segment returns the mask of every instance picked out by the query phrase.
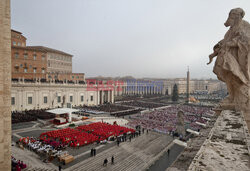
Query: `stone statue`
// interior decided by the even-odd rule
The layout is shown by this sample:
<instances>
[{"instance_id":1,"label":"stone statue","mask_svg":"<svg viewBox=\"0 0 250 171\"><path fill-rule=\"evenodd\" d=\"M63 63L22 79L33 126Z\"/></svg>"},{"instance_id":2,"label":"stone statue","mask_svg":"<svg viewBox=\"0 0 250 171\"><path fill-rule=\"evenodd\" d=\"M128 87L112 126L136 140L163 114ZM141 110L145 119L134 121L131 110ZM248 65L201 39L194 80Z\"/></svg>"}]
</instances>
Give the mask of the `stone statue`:
<instances>
[{"instance_id":1,"label":"stone statue","mask_svg":"<svg viewBox=\"0 0 250 171\"><path fill-rule=\"evenodd\" d=\"M184 112L180 110L179 112L178 110L177 117L177 123L176 124L177 128L176 126L178 134L183 135L181 136L185 136L185 127L184 116Z\"/></svg>"},{"instance_id":2,"label":"stone statue","mask_svg":"<svg viewBox=\"0 0 250 171\"><path fill-rule=\"evenodd\" d=\"M250 25L247 21L243 20L245 13L242 8L235 8L230 11L228 18L224 25L227 27L230 27L225 35L223 40L219 41L214 47L214 52L208 56L210 60L208 64L212 62L213 58L217 56L213 71L217 75L218 79L226 83L229 95L220 105L231 106L235 109L239 109L242 110L250 108L249 102L250 98L249 94L250 92L250 81L249 83L250 77L250 41Z\"/></svg>"}]
</instances>

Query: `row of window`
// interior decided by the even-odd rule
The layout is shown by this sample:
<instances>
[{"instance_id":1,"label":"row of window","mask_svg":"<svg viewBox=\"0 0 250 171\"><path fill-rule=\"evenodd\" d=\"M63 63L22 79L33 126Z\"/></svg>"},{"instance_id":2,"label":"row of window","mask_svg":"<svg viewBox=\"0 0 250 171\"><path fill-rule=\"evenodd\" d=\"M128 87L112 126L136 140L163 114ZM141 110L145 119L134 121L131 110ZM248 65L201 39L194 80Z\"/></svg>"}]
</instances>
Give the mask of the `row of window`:
<instances>
[{"instance_id":1,"label":"row of window","mask_svg":"<svg viewBox=\"0 0 250 171\"><path fill-rule=\"evenodd\" d=\"M52 54L49 55L50 59L53 59L65 61L71 61L71 57L59 55L50 55Z\"/></svg>"},{"instance_id":2,"label":"row of window","mask_svg":"<svg viewBox=\"0 0 250 171\"><path fill-rule=\"evenodd\" d=\"M13 46L17 46L15 45L20 46L24 46L24 43L13 41Z\"/></svg>"},{"instance_id":3,"label":"row of window","mask_svg":"<svg viewBox=\"0 0 250 171\"><path fill-rule=\"evenodd\" d=\"M19 59L20 57L19 53L17 51L14 55L15 59ZM28 59L28 54L26 53L23 54L24 59ZM33 54L33 60L37 60L37 55L35 54ZM41 59L44 61L45 59L45 55L42 55Z\"/></svg>"},{"instance_id":4,"label":"row of window","mask_svg":"<svg viewBox=\"0 0 250 171\"><path fill-rule=\"evenodd\" d=\"M48 103L48 98L49 97L45 96L43 98L43 103L46 104ZM11 97L11 105L15 105L15 97ZM32 97L28 97L28 98L27 101L28 99L28 104L32 104ZM57 103L61 103L62 101L61 100L61 96L58 96L57 99ZM84 96L80 96L80 101L83 102L84 100ZM73 102L73 96L70 96L70 102ZM90 98L90 101L93 101L94 99L92 95Z\"/></svg>"},{"instance_id":5,"label":"row of window","mask_svg":"<svg viewBox=\"0 0 250 171\"><path fill-rule=\"evenodd\" d=\"M50 67L54 66L52 67L61 67L68 66L72 66L72 63L68 63L53 61L49 60L48 62L48 66Z\"/></svg>"},{"instance_id":6,"label":"row of window","mask_svg":"<svg viewBox=\"0 0 250 171\"><path fill-rule=\"evenodd\" d=\"M81 76L72 76L72 79L76 78L77 79L82 78L83 79L85 77Z\"/></svg>"},{"instance_id":7,"label":"row of window","mask_svg":"<svg viewBox=\"0 0 250 171\"><path fill-rule=\"evenodd\" d=\"M23 65L24 67L25 68L28 68L27 64L25 63L24 65L22 64L20 64L20 68L23 68ZM19 67L18 64L14 64L16 65L14 66L18 68ZM32 67L32 65L29 65L29 68L32 68ZM45 68L41 68L44 69L45 71ZM35 68L37 67L33 67L34 68Z\"/></svg>"},{"instance_id":8,"label":"row of window","mask_svg":"<svg viewBox=\"0 0 250 171\"><path fill-rule=\"evenodd\" d=\"M28 69L26 66L23 70L24 73L28 73ZM33 68L33 73L37 73L37 68ZM15 72L20 72L18 67L16 67L15 70ZM41 71L44 75L45 72L45 70L43 67Z\"/></svg>"}]
</instances>

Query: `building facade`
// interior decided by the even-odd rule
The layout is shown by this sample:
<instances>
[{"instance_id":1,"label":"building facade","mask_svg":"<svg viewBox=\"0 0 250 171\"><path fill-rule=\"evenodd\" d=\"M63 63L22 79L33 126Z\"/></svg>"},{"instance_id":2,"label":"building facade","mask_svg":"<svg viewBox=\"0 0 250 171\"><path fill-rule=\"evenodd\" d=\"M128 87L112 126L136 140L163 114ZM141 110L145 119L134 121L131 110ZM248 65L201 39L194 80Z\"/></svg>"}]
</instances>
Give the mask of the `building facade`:
<instances>
[{"instance_id":1,"label":"building facade","mask_svg":"<svg viewBox=\"0 0 250 171\"><path fill-rule=\"evenodd\" d=\"M48 68L47 72L50 73L59 73L61 74L66 73L72 73L72 58L73 56L64 52L60 51L45 47L38 47L44 49L47 51L47 60Z\"/></svg>"},{"instance_id":2,"label":"building facade","mask_svg":"<svg viewBox=\"0 0 250 171\"><path fill-rule=\"evenodd\" d=\"M72 59L73 55L54 49L42 46L26 46L26 37L23 36L22 33L11 29L11 50L12 72L12 79L16 80L21 79L36 80L53 81L57 80L67 82L67 81L72 82L85 82L85 73L72 73Z\"/></svg>"},{"instance_id":3,"label":"building facade","mask_svg":"<svg viewBox=\"0 0 250 171\"><path fill-rule=\"evenodd\" d=\"M98 88L94 85L89 86L88 84L80 84L60 83L50 82L52 83L36 82L33 83L29 82L20 81L18 82L12 82L11 97L11 110L14 111L16 110L19 111L34 109L45 109L50 108L65 107L69 102L73 106L79 106L83 105L92 106L107 103L114 103L114 92L112 89Z\"/></svg>"},{"instance_id":4,"label":"building facade","mask_svg":"<svg viewBox=\"0 0 250 171\"><path fill-rule=\"evenodd\" d=\"M187 81L187 79L185 78L178 78L176 79L153 79L149 80L149 79L145 80L147 79L120 80L118 81L119 85L116 85L116 87L120 86L122 90L123 91L115 91L115 96L126 95L151 95L155 94L164 95L171 95L175 84L177 85L179 94L186 94L187 92L187 86L189 90L188 90L190 94L201 91L209 93L211 93L219 90L226 89L225 84L218 80L209 79L207 80L199 80L195 79ZM189 81L189 87L187 84Z\"/></svg>"},{"instance_id":5,"label":"building facade","mask_svg":"<svg viewBox=\"0 0 250 171\"><path fill-rule=\"evenodd\" d=\"M22 33L15 30L11 30L11 45L15 47L16 46L26 47L26 39L27 41L26 37L23 36Z\"/></svg>"},{"instance_id":6,"label":"building facade","mask_svg":"<svg viewBox=\"0 0 250 171\"><path fill-rule=\"evenodd\" d=\"M11 57L12 55L11 61L12 59L12 78L15 79L21 78L28 79L37 79L35 78L45 79L46 77L47 69L46 52L41 50L29 47L17 46L12 46Z\"/></svg>"}]
</instances>

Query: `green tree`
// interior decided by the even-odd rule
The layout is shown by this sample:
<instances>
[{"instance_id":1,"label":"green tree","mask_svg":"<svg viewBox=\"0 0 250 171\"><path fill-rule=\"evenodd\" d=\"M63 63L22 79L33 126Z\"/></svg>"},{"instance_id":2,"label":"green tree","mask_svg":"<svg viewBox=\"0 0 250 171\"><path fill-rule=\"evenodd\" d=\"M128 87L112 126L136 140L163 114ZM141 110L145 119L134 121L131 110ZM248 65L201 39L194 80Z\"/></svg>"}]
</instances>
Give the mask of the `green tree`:
<instances>
[{"instance_id":1,"label":"green tree","mask_svg":"<svg viewBox=\"0 0 250 171\"><path fill-rule=\"evenodd\" d=\"M173 102L177 102L179 98L178 92L178 88L176 84L175 84L173 88L172 100Z\"/></svg>"}]
</instances>

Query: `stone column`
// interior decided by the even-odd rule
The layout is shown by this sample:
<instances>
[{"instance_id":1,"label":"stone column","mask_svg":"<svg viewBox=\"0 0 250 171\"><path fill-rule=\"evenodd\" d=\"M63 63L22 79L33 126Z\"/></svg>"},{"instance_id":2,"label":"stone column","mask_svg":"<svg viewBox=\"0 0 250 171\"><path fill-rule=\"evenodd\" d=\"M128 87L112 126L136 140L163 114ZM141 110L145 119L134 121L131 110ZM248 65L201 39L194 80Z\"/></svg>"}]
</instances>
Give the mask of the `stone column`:
<instances>
[{"instance_id":1,"label":"stone column","mask_svg":"<svg viewBox=\"0 0 250 171\"><path fill-rule=\"evenodd\" d=\"M101 89L100 94L100 104L103 104L103 91Z\"/></svg>"},{"instance_id":2,"label":"stone column","mask_svg":"<svg viewBox=\"0 0 250 171\"><path fill-rule=\"evenodd\" d=\"M100 103L100 92L101 91L97 90L97 103L95 104L99 105Z\"/></svg>"},{"instance_id":3,"label":"stone column","mask_svg":"<svg viewBox=\"0 0 250 171\"><path fill-rule=\"evenodd\" d=\"M11 170L11 97L11 42L10 19L10 0L1 0L0 3L0 24L1 22L0 31L0 170L9 171Z\"/></svg>"},{"instance_id":4,"label":"stone column","mask_svg":"<svg viewBox=\"0 0 250 171\"><path fill-rule=\"evenodd\" d=\"M111 92L111 103L114 103L114 91L111 90L110 94Z\"/></svg>"},{"instance_id":5,"label":"stone column","mask_svg":"<svg viewBox=\"0 0 250 171\"><path fill-rule=\"evenodd\" d=\"M110 100L110 91L108 89L106 94L107 96L107 100L106 98L107 102L110 102L111 98Z\"/></svg>"}]
</instances>

